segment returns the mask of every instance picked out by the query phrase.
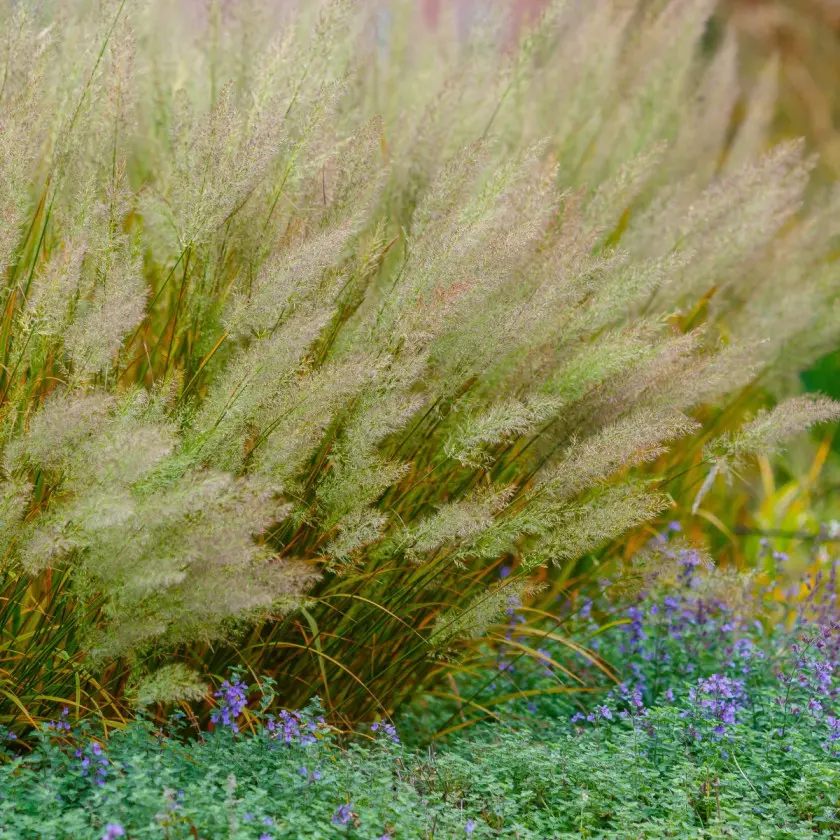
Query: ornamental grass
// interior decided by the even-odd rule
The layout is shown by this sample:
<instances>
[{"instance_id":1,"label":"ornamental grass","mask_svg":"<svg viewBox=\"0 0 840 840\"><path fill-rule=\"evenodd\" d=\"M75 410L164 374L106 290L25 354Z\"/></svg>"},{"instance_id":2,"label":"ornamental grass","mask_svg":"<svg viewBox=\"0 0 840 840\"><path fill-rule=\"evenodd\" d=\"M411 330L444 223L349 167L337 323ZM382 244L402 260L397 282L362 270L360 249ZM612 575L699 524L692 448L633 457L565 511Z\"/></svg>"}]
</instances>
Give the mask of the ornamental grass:
<instances>
[{"instance_id":1,"label":"ornamental grass","mask_svg":"<svg viewBox=\"0 0 840 840\"><path fill-rule=\"evenodd\" d=\"M386 714L470 667L470 653L503 627L512 604L540 604L540 589L573 588L578 563L660 515L684 486L697 504L713 482L818 421L837 418L838 406L823 397L787 397L790 374L834 345L840 331L836 255L840 194L829 189L803 203L812 163L798 141L768 148L764 137L773 111L773 64L747 94L739 93L735 37L708 38L709 0L649 3L557 2L514 38L503 16L487 12L466 27L449 18L428 32L413 4L396 1L384 9L337 0L290 9L282 4L48 1L3 4L0 97L0 587L0 722L38 722L61 705L119 726L137 704L161 709L178 702L192 715L233 664L275 680L284 703L294 709L319 694L330 722L348 723ZM775 409L747 415L760 388L781 399Z\"/></svg>"}]
</instances>

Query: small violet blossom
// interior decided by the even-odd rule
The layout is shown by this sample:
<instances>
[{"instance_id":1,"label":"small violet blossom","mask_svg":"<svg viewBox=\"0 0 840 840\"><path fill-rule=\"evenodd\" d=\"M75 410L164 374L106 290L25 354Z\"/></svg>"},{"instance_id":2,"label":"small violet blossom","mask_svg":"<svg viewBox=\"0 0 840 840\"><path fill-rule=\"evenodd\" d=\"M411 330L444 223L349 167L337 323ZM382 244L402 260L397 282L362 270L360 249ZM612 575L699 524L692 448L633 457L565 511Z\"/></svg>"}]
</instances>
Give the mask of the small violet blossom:
<instances>
[{"instance_id":1,"label":"small violet blossom","mask_svg":"<svg viewBox=\"0 0 840 840\"><path fill-rule=\"evenodd\" d=\"M376 722L370 725L371 731L376 732L380 730L395 743L401 743L393 724L386 722Z\"/></svg>"},{"instance_id":2,"label":"small violet blossom","mask_svg":"<svg viewBox=\"0 0 840 840\"><path fill-rule=\"evenodd\" d=\"M351 805L347 804L341 804L336 810L331 819L332 823L336 825L347 825L351 820L353 815Z\"/></svg>"}]
</instances>

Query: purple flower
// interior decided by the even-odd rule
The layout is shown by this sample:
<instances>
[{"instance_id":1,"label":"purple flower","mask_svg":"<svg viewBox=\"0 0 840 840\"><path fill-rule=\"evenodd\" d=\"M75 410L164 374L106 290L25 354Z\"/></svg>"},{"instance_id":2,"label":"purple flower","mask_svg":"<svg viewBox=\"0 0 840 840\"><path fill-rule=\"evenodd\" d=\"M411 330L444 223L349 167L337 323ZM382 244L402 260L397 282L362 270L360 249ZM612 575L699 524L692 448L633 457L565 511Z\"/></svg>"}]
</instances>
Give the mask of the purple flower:
<instances>
[{"instance_id":1,"label":"purple flower","mask_svg":"<svg viewBox=\"0 0 840 840\"><path fill-rule=\"evenodd\" d=\"M474 833L476 826L476 822L472 819L468 819L465 825L465 833L470 834Z\"/></svg>"},{"instance_id":2,"label":"purple flower","mask_svg":"<svg viewBox=\"0 0 840 840\"><path fill-rule=\"evenodd\" d=\"M713 731L716 736L721 737L726 733L726 726L736 723L736 715L744 695L744 685L742 681L713 673L708 679L699 679L696 686L690 689L689 696L697 711L699 717L714 724ZM687 716L691 713L686 712L683 716Z\"/></svg>"},{"instance_id":3,"label":"purple flower","mask_svg":"<svg viewBox=\"0 0 840 840\"><path fill-rule=\"evenodd\" d=\"M317 770L310 771L305 767L300 767L297 772L309 781L319 781L322 777L321 773Z\"/></svg>"},{"instance_id":4,"label":"purple flower","mask_svg":"<svg viewBox=\"0 0 840 840\"><path fill-rule=\"evenodd\" d=\"M757 649L753 641L750 638L744 637L736 640L733 646L733 653L740 658L747 659L755 656L761 659L762 652Z\"/></svg>"},{"instance_id":5,"label":"purple flower","mask_svg":"<svg viewBox=\"0 0 840 840\"><path fill-rule=\"evenodd\" d=\"M293 711L281 710L277 720L272 717L268 718L266 728L272 737L281 739L288 743L292 743L295 739L302 745L315 744L317 739L312 733L318 730L318 724L314 722L305 723L299 713Z\"/></svg>"},{"instance_id":6,"label":"purple flower","mask_svg":"<svg viewBox=\"0 0 840 840\"><path fill-rule=\"evenodd\" d=\"M102 840L115 840L120 837L124 837L126 833L124 828L118 823L108 822L105 827L105 831L102 836Z\"/></svg>"},{"instance_id":7,"label":"purple flower","mask_svg":"<svg viewBox=\"0 0 840 840\"><path fill-rule=\"evenodd\" d=\"M629 706L629 711L623 710L618 714L622 719L626 719L632 715L634 719L648 716L648 711L645 707L642 695L642 687L638 685L631 686L632 688L625 683L620 683L618 690L621 700Z\"/></svg>"},{"instance_id":8,"label":"purple flower","mask_svg":"<svg viewBox=\"0 0 840 840\"><path fill-rule=\"evenodd\" d=\"M232 683L226 680L222 684L219 691L215 692L213 696L221 700L218 708L211 715L211 721L215 724L221 724L231 729L234 733L238 733L239 729L236 720L242 713L247 703L247 696L248 686L243 682L236 680Z\"/></svg>"},{"instance_id":9,"label":"purple flower","mask_svg":"<svg viewBox=\"0 0 840 840\"><path fill-rule=\"evenodd\" d=\"M696 580L694 572L703 562L699 553L696 549L685 549L679 552L679 558L681 570L678 576L678 581L682 584L690 588L694 587Z\"/></svg>"},{"instance_id":10,"label":"purple flower","mask_svg":"<svg viewBox=\"0 0 840 840\"><path fill-rule=\"evenodd\" d=\"M679 598L668 595L663 600L663 606L667 614L671 614L677 611L681 607L681 602Z\"/></svg>"},{"instance_id":11,"label":"purple flower","mask_svg":"<svg viewBox=\"0 0 840 840\"><path fill-rule=\"evenodd\" d=\"M825 719L828 726L829 732L827 740L823 742L822 747L827 749L831 749L836 752L835 744L840 738L840 718L838 718L833 715L827 715Z\"/></svg>"},{"instance_id":12,"label":"purple flower","mask_svg":"<svg viewBox=\"0 0 840 840\"><path fill-rule=\"evenodd\" d=\"M263 833L259 835L259 840L273 840L273 836L267 833Z\"/></svg>"},{"instance_id":13,"label":"purple flower","mask_svg":"<svg viewBox=\"0 0 840 840\"><path fill-rule=\"evenodd\" d=\"M347 804L341 804L336 810L331 819L332 823L336 825L347 825L351 820L353 815L351 805Z\"/></svg>"},{"instance_id":14,"label":"purple flower","mask_svg":"<svg viewBox=\"0 0 840 840\"><path fill-rule=\"evenodd\" d=\"M400 741L395 728L393 724L386 722L376 722L371 725L371 730L375 732L381 729L383 733L391 739L395 743L399 743Z\"/></svg>"},{"instance_id":15,"label":"purple flower","mask_svg":"<svg viewBox=\"0 0 840 840\"><path fill-rule=\"evenodd\" d=\"M46 724L46 728L58 731L70 731L72 727L66 718L69 714L69 708L63 707L61 714L61 719L58 721L51 721Z\"/></svg>"},{"instance_id":16,"label":"purple flower","mask_svg":"<svg viewBox=\"0 0 840 840\"><path fill-rule=\"evenodd\" d=\"M626 611L631 622L623 628L629 637L629 650L634 653L642 651L642 643L648 638L644 628L644 611L636 606L632 606Z\"/></svg>"}]
</instances>

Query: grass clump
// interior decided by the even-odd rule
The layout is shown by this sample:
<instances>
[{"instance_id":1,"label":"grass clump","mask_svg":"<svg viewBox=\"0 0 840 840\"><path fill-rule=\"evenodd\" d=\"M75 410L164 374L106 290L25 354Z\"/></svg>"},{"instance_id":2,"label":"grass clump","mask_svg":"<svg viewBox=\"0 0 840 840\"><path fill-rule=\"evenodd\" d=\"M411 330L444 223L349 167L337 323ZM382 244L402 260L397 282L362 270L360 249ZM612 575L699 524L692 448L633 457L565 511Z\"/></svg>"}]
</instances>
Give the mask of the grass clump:
<instances>
[{"instance_id":1,"label":"grass clump","mask_svg":"<svg viewBox=\"0 0 840 840\"><path fill-rule=\"evenodd\" d=\"M759 378L773 383L835 341L837 274L833 258L837 196L802 207L810 165L798 143L763 150L764 101L749 102L737 133L730 130L736 93L735 42L725 37L711 57L699 47L712 6L704 0L666 3L658 10L555 4L508 49L498 48L504 24L490 16L465 37L417 36L412 4L396 3L387 17L339 0L278 17L258 4L214 5L194 19L169 3L73 2L5 5L2 85L0 383L3 719L37 721L59 702L119 721L133 697L147 704L187 701L237 663L276 679L293 707L318 694L333 722L387 715L447 672L447 661L533 591L533 570L573 563L663 511L669 474L652 481L644 469L675 440L696 436L672 474L705 463L714 477L808 425L837 416L837 406L820 398L787 402L737 433L738 410L714 414ZM517 570L500 583L494 570L504 562Z\"/></svg>"}]
</instances>

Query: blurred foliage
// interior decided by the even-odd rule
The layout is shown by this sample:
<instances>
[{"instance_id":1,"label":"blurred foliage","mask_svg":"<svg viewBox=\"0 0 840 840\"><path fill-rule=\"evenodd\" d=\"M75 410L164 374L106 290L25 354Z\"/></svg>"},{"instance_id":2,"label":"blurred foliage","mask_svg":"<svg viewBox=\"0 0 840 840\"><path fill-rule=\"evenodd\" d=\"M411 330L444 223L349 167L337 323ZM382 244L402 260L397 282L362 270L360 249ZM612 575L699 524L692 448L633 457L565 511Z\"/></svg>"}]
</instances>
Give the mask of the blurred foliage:
<instances>
[{"instance_id":1,"label":"blurred foliage","mask_svg":"<svg viewBox=\"0 0 840 840\"><path fill-rule=\"evenodd\" d=\"M778 102L774 127L775 137L804 136L820 156L820 172L823 178L836 179L840 174L840 66L840 6L833 0L723 0L722 15L739 32L744 76L748 81L756 78L764 64L769 61L778 64Z\"/></svg>"}]
</instances>

